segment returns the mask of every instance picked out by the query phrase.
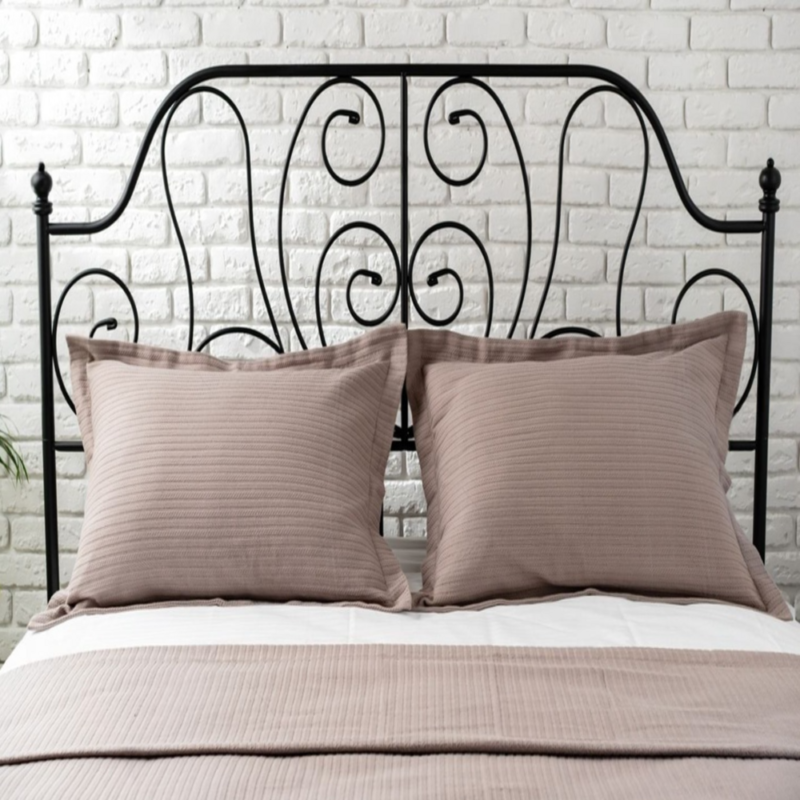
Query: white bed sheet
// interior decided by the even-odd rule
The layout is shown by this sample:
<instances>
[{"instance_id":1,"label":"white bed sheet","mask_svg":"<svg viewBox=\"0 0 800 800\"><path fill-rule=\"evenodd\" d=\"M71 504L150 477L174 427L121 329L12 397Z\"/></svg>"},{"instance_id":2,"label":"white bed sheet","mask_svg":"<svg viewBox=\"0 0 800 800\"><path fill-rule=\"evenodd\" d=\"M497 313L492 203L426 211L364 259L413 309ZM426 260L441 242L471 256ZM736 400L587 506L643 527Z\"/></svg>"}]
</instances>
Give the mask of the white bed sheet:
<instances>
[{"instance_id":1,"label":"white bed sheet","mask_svg":"<svg viewBox=\"0 0 800 800\"><path fill-rule=\"evenodd\" d=\"M77 617L37 633L29 631L8 659L2 673L42 659L81 652L130 647L229 644L423 644L555 647L641 647L761 651L800 654L800 624L778 620L754 610L719 604L680 605L632 601L616 597L589 596L528 605L500 606L478 611L457 611L442 613L393 613L344 607L262 604L247 606L151 608Z\"/></svg>"}]
</instances>

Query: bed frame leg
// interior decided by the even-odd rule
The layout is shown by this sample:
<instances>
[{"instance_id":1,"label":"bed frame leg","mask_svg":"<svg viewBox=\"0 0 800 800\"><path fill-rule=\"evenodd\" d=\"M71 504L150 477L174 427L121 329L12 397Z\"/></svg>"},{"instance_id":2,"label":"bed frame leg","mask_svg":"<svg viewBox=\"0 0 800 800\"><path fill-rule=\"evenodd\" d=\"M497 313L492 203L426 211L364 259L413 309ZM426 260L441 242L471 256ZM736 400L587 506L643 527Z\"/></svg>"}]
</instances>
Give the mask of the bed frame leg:
<instances>
[{"instance_id":1,"label":"bed frame leg","mask_svg":"<svg viewBox=\"0 0 800 800\"><path fill-rule=\"evenodd\" d=\"M766 543L770 391L774 259L775 245L775 218L780 206L776 193L781 183L781 176L771 157L760 174L760 185L764 193L759 202L764 224L762 234L760 291L756 430L753 542L763 561L765 557Z\"/></svg>"},{"instance_id":2,"label":"bed frame leg","mask_svg":"<svg viewBox=\"0 0 800 800\"><path fill-rule=\"evenodd\" d=\"M50 240L49 218L52 211L49 195L54 182L41 162L31 182L36 198L32 208L37 219L37 253L39 297L42 431L44 511L47 595L48 600L60 587L58 532L53 369L52 356L52 334Z\"/></svg>"}]
</instances>

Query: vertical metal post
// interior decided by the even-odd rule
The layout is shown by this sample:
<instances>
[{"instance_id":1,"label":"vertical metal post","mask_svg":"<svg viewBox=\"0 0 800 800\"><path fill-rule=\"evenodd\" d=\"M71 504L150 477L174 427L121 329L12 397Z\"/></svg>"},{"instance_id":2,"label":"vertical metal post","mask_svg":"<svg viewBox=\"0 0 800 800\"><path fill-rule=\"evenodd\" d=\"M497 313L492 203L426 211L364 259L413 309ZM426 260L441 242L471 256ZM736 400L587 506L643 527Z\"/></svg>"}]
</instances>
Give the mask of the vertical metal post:
<instances>
[{"instance_id":1,"label":"vertical metal post","mask_svg":"<svg viewBox=\"0 0 800 800\"><path fill-rule=\"evenodd\" d=\"M758 205L763 217L764 227L762 233L759 324L757 402L756 412L753 543L764 560L766 547L767 497L769 443L769 431L772 325L775 238L775 216L780 206L776 193L781 183L781 176L771 157L760 174L760 185L764 193Z\"/></svg>"},{"instance_id":2,"label":"vertical metal post","mask_svg":"<svg viewBox=\"0 0 800 800\"><path fill-rule=\"evenodd\" d=\"M400 77L401 83L401 117L400 121L401 131L401 268L402 285L401 290L401 321L408 328L409 316L408 258L409 232L408 167L409 160L408 151L408 83L406 74L402 73ZM404 386L401 403L401 430L403 449L408 450L409 434L409 411L407 393Z\"/></svg>"},{"instance_id":3,"label":"vertical metal post","mask_svg":"<svg viewBox=\"0 0 800 800\"><path fill-rule=\"evenodd\" d=\"M54 382L52 358L52 327L49 217L52 211L49 195L53 184L52 178L45 170L44 164L40 164L31 181L36 198L32 208L37 218L37 249L39 300L40 346L43 474L47 595L48 599L58 590L60 583L59 568L56 463L54 406Z\"/></svg>"}]
</instances>

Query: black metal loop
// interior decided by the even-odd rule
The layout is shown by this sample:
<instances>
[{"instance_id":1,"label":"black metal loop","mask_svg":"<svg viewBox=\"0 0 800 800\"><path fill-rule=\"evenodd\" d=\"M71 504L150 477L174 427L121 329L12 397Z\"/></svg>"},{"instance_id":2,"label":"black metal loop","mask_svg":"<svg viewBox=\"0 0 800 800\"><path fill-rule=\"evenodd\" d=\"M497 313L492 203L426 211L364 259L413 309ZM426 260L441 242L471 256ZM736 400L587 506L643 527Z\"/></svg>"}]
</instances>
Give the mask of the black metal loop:
<instances>
[{"instance_id":1,"label":"black metal loop","mask_svg":"<svg viewBox=\"0 0 800 800\"><path fill-rule=\"evenodd\" d=\"M737 276L726 270L719 268L709 268L699 272L686 282L679 293L674 305L670 324L675 324L681 303L689 290L702 279L709 277L720 277L731 282L741 291L747 303L754 332L754 354L747 382L743 391L735 406L733 414L737 414L747 399L754 383L758 365L759 338L760 334L758 317L755 305L751 295L745 284Z\"/></svg>"},{"instance_id":2,"label":"black metal loop","mask_svg":"<svg viewBox=\"0 0 800 800\"><path fill-rule=\"evenodd\" d=\"M372 165L364 174L353 179L348 179L341 177L330 163L327 151L327 135L329 126L334 119L341 117L346 118L351 125L357 125L361 120L360 115L356 112L344 109L336 110L329 115L324 124L322 132L321 145L323 161L327 171L334 180L344 186L352 187L360 185L367 181L372 176L379 165L383 155L385 144L385 124L382 110L374 94L367 88L368 92L375 102L380 121L381 137L378 153Z\"/></svg>"},{"instance_id":3,"label":"black metal loop","mask_svg":"<svg viewBox=\"0 0 800 800\"><path fill-rule=\"evenodd\" d=\"M424 146L427 159L432 170L441 180L451 186L464 186L476 180L483 170L488 154L488 137L485 123L481 115L471 109L461 109L451 112L448 116L449 125L457 125L465 116L474 119L481 129L483 144L482 153L477 167L470 175L462 179L451 178L442 172L436 163L431 151L429 141L430 118L434 105L444 92L456 85L469 85L480 89L490 97L500 112L513 143L520 168L525 197L527 235L526 242L526 251L521 286L516 308L506 337L512 338L522 312L530 271L532 247L532 211L529 180L525 161L517 135L505 106L495 91L487 84L470 76L452 78L441 85L434 93L427 107L423 128ZM485 336L489 335L493 302L493 287L491 283L491 268L486 251L473 232L462 226L458 229L465 231L481 249L489 273L490 287L490 310ZM417 310L422 314L414 295L410 266L409 279L411 296ZM463 286L458 278L460 296L463 300ZM453 269L447 269L446 274L455 276ZM450 322L458 316L461 306L459 301L458 310ZM430 228L423 236L423 240L431 232ZM418 251L419 243L413 252ZM446 223L452 227L455 223Z\"/></svg>"},{"instance_id":4,"label":"black metal loop","mask_svg":"<svg viewBox=\"0 0 800 800\"><path fill-rule=\"evenodd\" d=\"M100 276L108 279L115 283L124 293L132 311L134 326L133 342L138 342L139 332L139 316L135 300L129 288L117 275L103 268L90 268L75 275L65 286L60 295L54 311L52 327L52 356L55 373L62 395L73 412L77 409L67 389L59 363L57 334L62 307L69 292L79 281L91 276ZM99 329L115 330L118 326L118 320L113 317L101 320L92 327L89 338L93 338Z\"/></svg>"},{"instance_id":5,"label":"black metal loop","mask_svg":"<svg viewBox=\"0 0 800 800\"><path fill-rule=\"evenodd\" d=\"M277 344L279 348L278 352L283 352L283 346L278 325L271 306L263 276L256 240L255 232L251 153L248 130L244 119L238 107L227 94L212 86L199 86L186 92L171 108L166 118L162 134L160 151L162 177L169 212L182 255L187 283L189 310L189 319L188 350L192 350L194 334L194 301L193 282L187 249L177 217L169 185L166 154L167 135L174 115L183 103L193 95L208 94L217 97L227 104L234 114L242 134L245 147L249 236L254 264L260 290Z\"/></svg>"},{"instance_id":6,"label":"black metal loop","mask_svg":"<svg viewBox=\"0 0 800 800\"><path fill-rule=\"evenodd\" d=\"M354 179L343 179L333 168L328 159L326 139L329 126L334 119L345 116L351 124L357 124L361 121L360 114L351 110L339 109L331 113L324 123L322 135L322 158L327 171L334 180L345 186L355 186L367 182L378 167L383 156L385 141L385 123L381 104L372 89L364 82L348 76L341 76L327 81L314 91L303 109L294 131L283 168L280 190L278 214L278 256L282 285L291 321L302 349L308 349L297 318L289 286L285 255L283 223L289 170L298 138L313 105L324 92L337 85L352 85L364 91L372 101L376 108L380 124L381 138L378 154L373 164L364 174ZM319 273L325 256L331 245L344 230L340 229L327 243L320 261L315 297L318 325L324 345L324 335L321 331L319 301ZM361 223L362 227L366 227L369 223ZM381 230L379 235L386 237ZM399 278L398 291L401 283Z\"/></svg>"},{"instance_id":7,"label":"black metal loop","mask_svg":"<svg viewBox=\"0 0 800 800\"><path fill-rule=\"evenodd\" d=\"M572 105L563 125L560 140L558 170L555 227L549 267L545 282L529 337L533 339L540 322L552 282L556 264L560 238L565 148L566 138L570 124L575 114L582 104L591 97L600 93L609 93L623 98L635 113L643 135L644 154L641 180L639 194L621 258L616 290L615 312L616 322L616 335L621 336L621 302L624 274L628 256L633 237L640 215L646 188L649 163L649 139L646 125L640 109L634 101L615 86L602 85L588 89Z\"/></svg>"},{"instance_id":8,"label":"black metal loop","mask_svg":"<svg viewBox=\"0 0 800 800\"><path fill-rule=\"evenodd\" d=\"M544 339L550 339L565 335L576 335L585 336L591 338L602 338L602 334L590 329L579 326L564 326L550 331L544 334L541 338Z\"/></svg>"},{"instance_id":9,"label":"black metal loop","mask_svg":"<svg viewBox=\"0 0 800 800\"><path fill-rule=\"evenodd\" d=\"M245 326L229 326L213 332L205 337L195 350L200 353L212 342L224 336L238 334L252 336L270 347L274 351L279 354L283 352L280 345L258 330Z\"/></svg>"},{"instance_id":10,"label":"black metal loop","mask_svg":"<svg viewBox=\"0 0 800 800\"><path fill-rule=\"evenodd\" d=\"M453 221L447 221L433 224L424 232L415 245L409 261L408 276L408 286L410 298L417 312L426 323L436 327L445 327L453 323L458 317L462 309L464 297L464 289L462 279L454 270L448 267L431 273L427 279L428 286L436 286L441 278L447 276L454 278L458 289L458 301L455 311L443 319L439 320L427 314L422 308L418 300L414 286L413 270L419 250L428 238L435 233L444 229L457 230L467 235L478 248L484 260L487 272L489 295L486 326L484 335L488 337L492 325L494 302L494 287L492 266L485 247L476 234L469 228L461 223Z\"/></svg>"},{"instance_id":11,"label":"black metal loop","mask_svg":"<svg viewBox=\"0 0 800 800\"><path fill-rule=\"evenodd\" d=\"M348 310L354 320L364 327L375 327L386 321L396 307L400 294L402 283L402 273L399 258L395 247L388 235L379 227L375 224L363 221L353 221L342 226L330 237L321 254L317 267L315 285L315 308L317 328L322 346L327 346L322 318L320 300L322 270L328 253L339 238L349 231L356 229L371 231L381 238L388 248L392 256L395 269L396 282L394 295L387 309L375 319L367 319L358 314L353 305L351 297L352 287L355 280L359 278L368 278L373 285L381 286L383 281L382 276L373 270L356 269L347 282L345 297Z\"/></svg>"}]
</instances>

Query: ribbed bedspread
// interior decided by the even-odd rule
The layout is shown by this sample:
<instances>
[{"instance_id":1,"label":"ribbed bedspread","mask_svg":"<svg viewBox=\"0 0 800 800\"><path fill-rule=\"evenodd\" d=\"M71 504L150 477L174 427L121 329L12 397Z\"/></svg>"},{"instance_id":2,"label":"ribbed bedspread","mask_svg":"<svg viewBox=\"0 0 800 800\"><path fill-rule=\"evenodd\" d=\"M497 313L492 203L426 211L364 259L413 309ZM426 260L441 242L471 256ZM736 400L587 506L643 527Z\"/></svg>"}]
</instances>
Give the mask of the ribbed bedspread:
<instances>
[{"instance_id":1,"label":"ribbed bedspread","mask_svg":"<svg viewBox=\"0 0 800 800\"><path fill-rule=\"evenodd\" d=\"M375 798L475 797L610 798L800 798L800 657L774 654L633 649L557 649L389 645L331 646L152 647L101 651L51 659L12 670L0 678L0 797L103 797L194 798L202 797Z\"/></svg>"}]
</instances>

